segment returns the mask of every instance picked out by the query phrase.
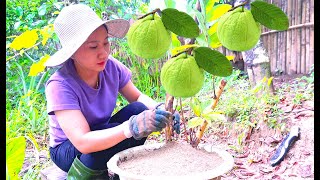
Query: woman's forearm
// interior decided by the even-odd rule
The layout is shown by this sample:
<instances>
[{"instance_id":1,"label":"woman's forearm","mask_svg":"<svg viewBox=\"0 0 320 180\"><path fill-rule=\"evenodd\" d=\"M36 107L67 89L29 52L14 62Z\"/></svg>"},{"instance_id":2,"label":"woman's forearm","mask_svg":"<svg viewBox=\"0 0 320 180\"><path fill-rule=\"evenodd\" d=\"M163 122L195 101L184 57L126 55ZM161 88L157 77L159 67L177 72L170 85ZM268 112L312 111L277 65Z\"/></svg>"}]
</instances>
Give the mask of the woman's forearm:
<instances>
[{"instance_id":1,"label":"woman's forearm","mask_svg":"<svg viewBox=\"0 0 320 180\"><path fill-rule=\"evenodd\" d=\"M87 132L87 133L82 136L84 137L79 138L80 142L77 143L77 149L84 154L86 154L103 150L107 149L111 147L112 147L125 139L126 139L126 137L124 133L124 128L127 128L122 124L115 127L107 129L93 131Z\"/></svg>"}]
</instances>

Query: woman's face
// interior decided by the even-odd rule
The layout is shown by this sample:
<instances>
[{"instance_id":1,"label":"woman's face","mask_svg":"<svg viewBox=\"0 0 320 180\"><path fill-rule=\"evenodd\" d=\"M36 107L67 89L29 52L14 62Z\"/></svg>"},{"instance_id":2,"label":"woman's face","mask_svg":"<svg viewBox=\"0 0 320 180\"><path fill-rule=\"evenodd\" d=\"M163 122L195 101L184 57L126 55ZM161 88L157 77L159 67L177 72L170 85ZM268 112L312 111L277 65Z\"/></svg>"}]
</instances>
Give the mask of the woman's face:
<instances>
[{"instance_id":1,"label":"woman's face","mask_svg":"<svg viewBox=\"0 0 320 180\"><path fill-rule=\"evenodd\" d=\"M108 35L106 30L104 26L100 26L100 27L96 29L80 47L74 54L72 57L74 59L77 70L83 71L83 70L91 72L98 72L102 71L105 67L107 59L110 53L110 43L108 40Z\"/></svg>"}]
</instances>

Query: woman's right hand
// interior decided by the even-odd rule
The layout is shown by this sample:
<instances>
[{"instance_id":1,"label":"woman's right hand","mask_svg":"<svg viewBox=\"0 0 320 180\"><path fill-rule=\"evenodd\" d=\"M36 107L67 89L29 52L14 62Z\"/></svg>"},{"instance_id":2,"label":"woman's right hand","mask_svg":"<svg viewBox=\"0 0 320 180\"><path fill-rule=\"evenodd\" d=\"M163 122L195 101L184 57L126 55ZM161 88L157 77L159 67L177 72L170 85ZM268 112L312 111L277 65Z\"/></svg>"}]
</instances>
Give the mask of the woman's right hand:
<instances>
[{"instance_id":1,"label":"woman's right hand","mask_svg":"<svg viewBox=\"0 0 320 180\"><path fill-rule=\"evenodd\" d=\"M161 131L168 123L169 125L169 117L173 115L170 112L158 109L154 109L156 110L146 110L137 115L134 115L129 118L129 128L132 135L135 139L139 140L143 138L144 137L146 137L153 132L157 131Z\"/></svg>"}]
</instances>

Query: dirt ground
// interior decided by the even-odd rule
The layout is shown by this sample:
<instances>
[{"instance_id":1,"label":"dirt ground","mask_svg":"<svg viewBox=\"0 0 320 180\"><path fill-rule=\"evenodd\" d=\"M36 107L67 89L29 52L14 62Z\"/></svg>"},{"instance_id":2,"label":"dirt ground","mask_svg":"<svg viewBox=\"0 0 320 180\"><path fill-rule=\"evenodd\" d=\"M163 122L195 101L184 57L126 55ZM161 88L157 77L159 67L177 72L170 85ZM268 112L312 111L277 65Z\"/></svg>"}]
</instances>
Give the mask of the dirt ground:
<instances>
[{"instance_id":1,"label":"dirt ground","mask_svg":"<svg viewBox=\"0 0 320 180\"><path fill-rule=\"evenodd\" d=\"M266 124L262 123L258 124L256 128L252 131L250 138L245 141L244 150L242 154L237 153L228 147L228 145L235 140L231 138L217 138L213 139L209 136L203 141L214 144L228 151L234 156L235 164L234 168L229 172L221 177L225 180L232 179L275 179L279 180L292 179L314 179L314 100L302 101L302 105L297 106L292 104L292 99L296 92L291 91L287 91L285 95L278 107L282 109L285 113L286 128L290 129L294 125L300 127L300 135L298 140L292 146L282 162L274 167L271 166L269 160L273 155L283 139L288 133L281 133L280 130L275 130L268 128ZM296 77L283 76L274 78L274 87L277 89L286 83L286 84L293 85L296 81Z\"/></svg>"},{"instance_id":2,"label":"dirt ground","mask_svg":"<svg viewBox=\"0 0 320 180\"><path fill-rule=\"evenodd\" d=\"M299 89L294 91L292 86L297 83L297 78L302 77L298 75L296 76L283 76L275 77L273 81L275 90L284 85L289 85L288 91L285 92L285 96L278 105L285 113L284 122L285 120L285 127L288 131L282 132L278 129L272 129L268 127L266 123L262 122L258 123L256 127L251 132L247 139L244 140L243 150L241 154L230 148L229 145L234 145L237 140L237 136L229 135L233 133L216 132L213 134L205 134L200 143L200 144L204 144L208 143L227 151L234 157L235 164L233 169L221 177L225 180L234 179L262 179L266 180L270 179L282 180L293 179L314 179L314 100L302 101L302 105L293 105L292 100ZM299 138L292 146L282 162L274 167L270 166L270 158L274 155L275 151L292 126L298 126L300 129L300 134ZM153 141L155 140L150 138L149 141Z\"/></svg>"},{"instance_id":3,"label":"dirt ground","mask_svg":"<svg viewBox=\"0 0 320 180\"><path fill-rule=\"evenodd\" d=\"M281 180L290 179L314 179L314 103L313 99L308 101L303 101L301 105L297 106L292 104L292 99L296 92L292 91L288 90L278 106L285 112L286 128L290 129L294 124L300 128L300 138L297 140L289 151L284 160L278 165L274 167L271 166L269 160L282 140L286 135L286 133L282 133L278 130L274 130L267 127L267 125L263 123L257 124L257 127L252 130L250 138L245 140L242 154L239 154L228 146L236 141L236 137L211 135L206 135L202 138L201 143L209 143L226 150L231 153L234 157L235 164L233 169L221 177L225 180L234 179L277 179ZM20 175L26 174L29 169L38 165L41 170L42 169L52 164L49 157L48 151L44 148L39 152L30 146L26 151L25 161ZM274 86L276 90L284 84L291 85L296 83L296 77L284 76L274 78ZM151 143L155 141L163 141L164 137L162 135L156 139L149 136L147 143ZM35 137L41 142L40 146L44 147L47 137Z\"/></svg>"}]
</instances>

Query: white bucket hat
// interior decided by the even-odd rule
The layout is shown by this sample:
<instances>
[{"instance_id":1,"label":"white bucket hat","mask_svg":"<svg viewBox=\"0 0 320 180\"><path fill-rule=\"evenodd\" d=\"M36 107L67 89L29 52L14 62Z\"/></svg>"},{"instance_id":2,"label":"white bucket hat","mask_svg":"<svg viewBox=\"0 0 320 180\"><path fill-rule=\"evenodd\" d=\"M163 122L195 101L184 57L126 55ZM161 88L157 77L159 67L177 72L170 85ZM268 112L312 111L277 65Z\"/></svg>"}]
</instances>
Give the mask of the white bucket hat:
<instances>
[{"instance_id":1,"label":"white bucket hat","mask_svg":"<svg viewBox=\"0 0 320 180\"><path fill-rule=\"evenodd\" d=\"M103 21L89 6L82 4L76 4L74 5L70 5L63 8L58 16L54 22L54 29L60 41L62 48L49 58L44 65L47 66L56 66L61 64L71 57L81 45L85 42L92 32L102 25L105 24L107 27L109 36L119 38L123 38L126 34L130 26L128 21L123 19L119 19Z\"/></svg>"}]
</instances>

